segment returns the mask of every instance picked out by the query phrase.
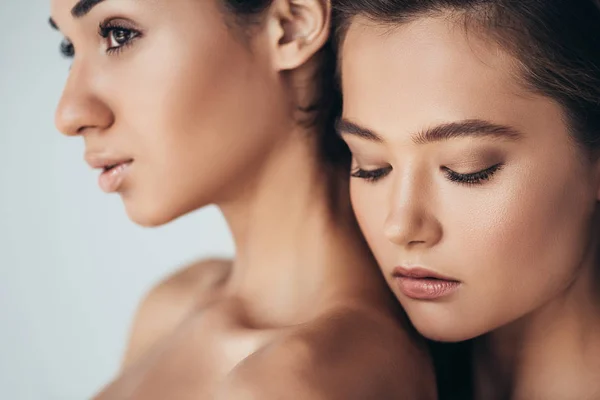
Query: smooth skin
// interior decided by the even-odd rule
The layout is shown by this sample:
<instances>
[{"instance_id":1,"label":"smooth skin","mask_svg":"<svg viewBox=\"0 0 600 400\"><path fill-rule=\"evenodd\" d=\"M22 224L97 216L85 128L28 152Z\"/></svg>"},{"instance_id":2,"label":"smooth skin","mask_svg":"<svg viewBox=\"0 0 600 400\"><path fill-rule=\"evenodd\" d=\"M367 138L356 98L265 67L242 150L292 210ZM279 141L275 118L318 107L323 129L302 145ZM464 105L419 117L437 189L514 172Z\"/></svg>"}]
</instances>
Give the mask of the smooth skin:
<instances>
[{"instance_id":1,"label":"smooth skin","mask_svg":"<svg viewBox=\"0 0 600 400\"><path fill-rule=\"evenodd\" d=\"M353 153L351 200L361 228L389 284L419 332L431 339L454 343L474 338L473 358L475 393L477 399L536 399L555 400L600 398L600 284L597 255L597 214L600 195L600 163L572 140L562 107L553 100L531 91L524 85L518 61L477 28L468 29L451 14L443 13L392 26L382 25L360 17L352 21L340 51L344 104L340 132ZM424 268L461 283L457 291L433 300L414 299L403 292L392 271L397 267Z\"/></svg>"},{"instance_id":2,"label":"smooth skin","mask_svg":"<svg viewBox=\"0 0 600 400\"><path fill-rule=\"evenodd\" d=\"M212 260L190 266L151 290L138 312L121 374L96 399L344 399L433 399L436 395L432 368L425 346L410 327L385 284L354 220L348 196L347 178L321 160L317 138L322 128L299 123L298 107L310 106L319 90L311 84L320 64L318 53L328 38L330 3L323 0L275 0L257 24L239 30L216 0L104 0L77 18L72 11L77 0L52 0L51 20L68 39L74 53L69 77L55 116L59 131L84 140L88 157L119 157L133 160L118 192L132 221L145 226L161 225L212 202L220 207L232 231L236 247L235 261Z\"/></svg>"}]
</instances>

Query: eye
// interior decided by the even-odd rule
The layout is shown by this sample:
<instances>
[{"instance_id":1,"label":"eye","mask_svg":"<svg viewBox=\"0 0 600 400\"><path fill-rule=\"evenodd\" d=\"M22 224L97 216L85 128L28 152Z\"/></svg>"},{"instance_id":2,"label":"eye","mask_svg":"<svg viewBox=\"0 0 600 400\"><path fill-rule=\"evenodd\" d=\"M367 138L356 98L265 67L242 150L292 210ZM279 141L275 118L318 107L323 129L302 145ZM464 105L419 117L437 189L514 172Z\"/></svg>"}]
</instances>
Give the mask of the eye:
<instances>
[{"instance_id":1,"label":"eye","mask_svg":"<svg viewBox=\"0 0 600 400\"><path fill-rule=\"evenodd\" d=\"M121 50L126 46L130 44L141 35L140 31L120 25L113 21L100 24L99 31L99 35L107 41L107 53L113 53Z\"/></svg>"},{"instance_id":2,"label":"eye","mask_svg":"<svg viewBox=\"0 0 600 400\"><path fill-rule=\"evenodd\" d=\"M75 53L75 50L73 45L68 39L64 39L60 44L60 52L63 57L69 58L73 58Z\"/></svg>"},{"instance_id":3,"label":"eye","mask_svg":"<svg viewBox=\"0 0 600 400\"><path fill-rule=\"evenodd\" d=\"M390 166L385 168L381 168L372 170L365 170L359 168L351 172L351 176L355 178L363 179L369 182L373 183L380 180L384 177L389 174L392 169Z\"/></svg>"},{"instance_id":4,"label":"eye","mask_svg":"<svg viewBox=\"0 0 600 400\"><path fill-rule=\"evenodd\" d=\"M446 167L440 168L445 172L447 179L453 182L470 186L473 185L480 185L487 181L497 172L504 166L500 163L481 171L465 174L461 174L454 171Z\"/></svg>"}]
</instances>

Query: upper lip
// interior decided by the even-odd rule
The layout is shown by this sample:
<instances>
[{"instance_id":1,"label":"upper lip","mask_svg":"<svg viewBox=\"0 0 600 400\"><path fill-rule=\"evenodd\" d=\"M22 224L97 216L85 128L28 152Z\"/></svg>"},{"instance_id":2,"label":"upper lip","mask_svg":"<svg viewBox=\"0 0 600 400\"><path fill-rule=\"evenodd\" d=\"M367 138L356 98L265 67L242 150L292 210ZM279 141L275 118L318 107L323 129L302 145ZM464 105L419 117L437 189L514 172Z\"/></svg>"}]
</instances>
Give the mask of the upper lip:
<instances>
[{"instance_id":1,"label":"upper lip","mask_svg":"<svg viewBox=\"0 0 600 400\"><path fill-rule=\"evenodd\" d=\"M85 160L91 168L97 169L98 168L106 168L114 166L119 164L129 162L134 160L129 157L122 156L105 153L86 152L85 156Z\"/></svg>"},{"instance_id":2,"label":"upper lip","mask_svg":"<svg viewBox=\"0 0 600 400\"><path fill-rule=\"evenodd\" d=\"M448 281L458 282L458 280L453 278L442 275L428 269L420 267L416 267L408 268L400 266L395 267L392 273L393 277L421 278L422 279L428 278L441 280Z\"/></svg>"}]
</instances>

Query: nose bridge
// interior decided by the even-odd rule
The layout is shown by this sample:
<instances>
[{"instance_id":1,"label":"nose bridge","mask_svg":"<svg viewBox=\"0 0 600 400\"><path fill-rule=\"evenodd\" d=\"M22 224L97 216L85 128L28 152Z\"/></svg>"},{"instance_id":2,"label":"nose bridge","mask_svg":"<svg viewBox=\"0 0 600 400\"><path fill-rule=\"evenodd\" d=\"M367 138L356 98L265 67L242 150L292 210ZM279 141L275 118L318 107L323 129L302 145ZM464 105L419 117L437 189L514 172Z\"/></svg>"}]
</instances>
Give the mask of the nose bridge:
<instances>
[{"instance_id":1,"label":"nose bridge","mask_svg":"<svg viewBox=\"0 0 600 400\"><path fill-rule=\"evenodd\" d=\"M92 80L92 71L89 65L82 60L78 60L73 62L72 66L56 110L55 117L55 124L59 131L68 136L76 135L82 133L85 128L95 127L98 128L104 128L112 123L112 114L105 104L101 101L94 87Z\"/></svg>"},{"instance_id":2,"label":"nose bridge","mask_svg":"<svg viewBox=\"0 0 600 400\"><path fill-rule=\"evenodd\" d=\"M425 182L421 179L419 179L419 171L415 168L405 168L397 181L393 192L392 201L395 206L394 208L409 209L416 206L426 190Z\"/></svg>"},{"instance_id":3,"label":"nose bridge","mask_svg":"<svg viewBox=\"0 0 600 400\"><path fill-rule=\"evenodd\" d=\"M417 244L432 245L438 242L441 235L441 228L433 210L433 203L432 182L425 171L414 168L404 170L396 182L390 199L388 216L385 222L385 233L388 239L397 245L413 245Z\"/></svg>"},{"instance_id":4,"label":"nose bridge","mask_svg":"<svg viewBox=\"0 0 600 400\"><path fill-rule=\"evenodd\" d=\"M402 171L395 183L391 195L388 219L388 223L394 225L404 225L404 223L418 218L424 211L425 204L422 203L426 189L424 182L420 181L418 176L418 172L415 168L409 169L407 168Z\"/></svg>"},{"instance_id":5,"label":"nose bridge","mask_svg":"<svg viewBox=\"0 0 600 400\"><path fill-rule=\"evenodd\" d=\"M78 133L81 125L78 125L81 120L79 116L82 103L86 97L85 93L87 89L86 84L84 65L74 61L71 67L56 110L55 117L55 123L60 132L66 135L74 135Z\"/></svg>"}]
</instances>

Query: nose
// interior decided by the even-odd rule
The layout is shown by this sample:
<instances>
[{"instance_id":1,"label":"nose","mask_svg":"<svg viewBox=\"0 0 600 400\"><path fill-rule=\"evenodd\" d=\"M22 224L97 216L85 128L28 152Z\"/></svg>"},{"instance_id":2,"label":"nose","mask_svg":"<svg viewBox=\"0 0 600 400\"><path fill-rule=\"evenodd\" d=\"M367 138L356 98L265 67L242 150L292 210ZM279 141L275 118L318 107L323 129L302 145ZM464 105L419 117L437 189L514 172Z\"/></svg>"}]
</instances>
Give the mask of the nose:
<instances>
[{"instance_id":1,"label":"nose","mask_svg":"<svg viewBox=\"0 0 600 400\"><path fill-rule=\"evenodd\" d=\"M431 205L432 201L429 191L422 185L420 186L414 183L410 185L400 185L403 187L398 188L397 195L392 196L390 211L385 221L384 233L387 239L394 244L408 248L421 247L428 248L434 246L441 241L443 234L442 225L436 217Z\"/></svg>"},{"instance_id":2,"label":"nose","mask_svg":"<svg viewBox=\"0 0 600 400\"><path fill-rule=\"evenodd\" d=\"M70 136L81 134L89 129L104 130L111 126L114 122L114 116L112 111L108 105L102 101L98 94L98 90L92 84L89 74L85 70L83 66L79 68L74 65L71 71L55 113L55 124L58 130L64 134Z\"/></svg>"}]
</instances>

